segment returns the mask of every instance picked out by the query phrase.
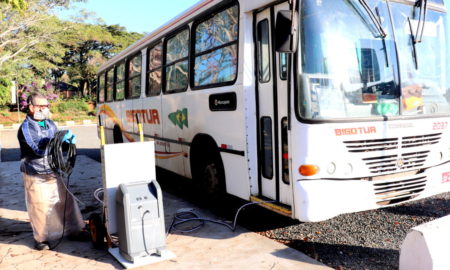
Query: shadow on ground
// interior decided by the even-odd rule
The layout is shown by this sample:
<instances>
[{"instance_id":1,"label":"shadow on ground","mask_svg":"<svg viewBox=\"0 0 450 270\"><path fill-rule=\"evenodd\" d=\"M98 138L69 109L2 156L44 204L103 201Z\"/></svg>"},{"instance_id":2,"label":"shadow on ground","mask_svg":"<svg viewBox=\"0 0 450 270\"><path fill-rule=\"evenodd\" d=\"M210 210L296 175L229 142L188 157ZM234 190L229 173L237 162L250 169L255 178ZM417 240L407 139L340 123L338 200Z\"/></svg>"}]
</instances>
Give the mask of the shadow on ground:
<instances>
[{"instance_id":1,"label":"shadow on ground","mask_svg":"<svg viewBox=\"0 0 450 270\"><path fill-rule=\"evenodd\" d=\"M445 216L450 215L450 197L440 197L434 196L425 200L421 200L406 204L393 207L384 208L380 210L383 211L398 215L402 215L419 216L433 218L439 218Z\"/></svg>"},{"instance_id":2,"label":"shadow on ground","mask_svg":"<svg viewBox=\"0 0 450 270\"><path fill-rule=\"evenodd\" d=\"M381 269L386 270L393 269L398 269L399 254L399 250L374 248L350 245L330 244L302 241L303 240L295 240L287 244L288 246L301 251L312 258L319 259L323 263L330 266L331 265L336 266L336 269ZM383 260L383 258L391 258L388 260ZM393 265L392 262L396 262Z\"/></svg>"},{"instance_id":3,"label":"shadow on ground","mask_svg":"<svg viewBox=\"0 0 450 270\"><path fill-rule=\"evenodd\" d=\"M156 172L159 183L164 191L173 194L174 196L182 198L202 209L206 209L215 215L229 221L233 221L238 210L243 205L249 202L233 196L228 196L218 201L211 201L203 197L194 184L193 180L182 177L161 168L157 168ZM257 205L249 205L241 210L238 217L237 224L249 230L256 232L262 232L297 224L300 222L281 215Z\"/></svg>"}]
</instances>

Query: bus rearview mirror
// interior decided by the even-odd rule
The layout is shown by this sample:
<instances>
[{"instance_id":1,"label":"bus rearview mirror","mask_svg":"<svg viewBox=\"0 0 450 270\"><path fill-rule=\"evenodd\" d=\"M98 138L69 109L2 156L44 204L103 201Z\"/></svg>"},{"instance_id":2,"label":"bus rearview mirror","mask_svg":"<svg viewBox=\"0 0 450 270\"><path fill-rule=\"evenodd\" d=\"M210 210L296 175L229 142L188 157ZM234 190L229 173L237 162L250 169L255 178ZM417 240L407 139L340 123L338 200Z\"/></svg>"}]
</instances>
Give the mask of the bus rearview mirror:
<instances>
[{"instance_id":1,"label":"bus rearview mirror","mask_svg":"<svg viewBox=\"0 0 450 270\"><path fill-rule=\"evenodd\" d=\"M290 53L294 53L297 49L298 38L297 24L298 26L297 20L298 16L296 11L294 14L289 10L282 10L277 13L275 32L275 48L277 52Z\"/></svg>"}]
</instances>

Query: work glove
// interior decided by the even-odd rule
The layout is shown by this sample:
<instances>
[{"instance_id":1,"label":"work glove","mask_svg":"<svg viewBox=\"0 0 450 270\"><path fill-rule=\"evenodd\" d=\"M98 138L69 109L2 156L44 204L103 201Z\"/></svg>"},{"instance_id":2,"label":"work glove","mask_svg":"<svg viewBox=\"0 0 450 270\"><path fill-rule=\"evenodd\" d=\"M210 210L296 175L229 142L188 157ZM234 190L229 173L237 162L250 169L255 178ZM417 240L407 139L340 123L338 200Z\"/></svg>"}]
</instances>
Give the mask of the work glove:
<instances>
[{"instance_id":1,"label":"work glove","mask_svg":"<svg viewBox=\"0 0 450 270\"><path fill-rule=\"evenodd\" d=\"M63 142L71 144L76 144L76 135L72 133L72 131L71 130L67 130L67 131L64 137L63 138Z\"/></svg>"}]
</instances>

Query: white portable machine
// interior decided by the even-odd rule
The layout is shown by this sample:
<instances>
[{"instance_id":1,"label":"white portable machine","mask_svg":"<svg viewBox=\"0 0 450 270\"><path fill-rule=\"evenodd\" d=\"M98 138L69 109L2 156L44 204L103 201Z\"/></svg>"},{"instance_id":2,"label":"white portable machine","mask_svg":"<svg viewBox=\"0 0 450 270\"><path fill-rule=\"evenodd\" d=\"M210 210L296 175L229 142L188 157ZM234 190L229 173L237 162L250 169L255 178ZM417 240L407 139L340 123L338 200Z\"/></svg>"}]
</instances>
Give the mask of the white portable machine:
<instances>
[{"instance_id":1,"label":"white portable machine","mask_svg":"<svg viewBox=\"0 0 450 270\"><path fill-rule=\"evenodd\" d=\"M162 194L161 188L156 180L154 153L154 141L104 145L102 151L103 186L104 190L105 220L106 228L109 234L117 234L119 238L119 247L109 248L109 252L126 268L132 268L172 258L176 256L165 247L165 227Z\"/></svg>"},{"instance_id":2,"label":"white portable machine","mask_svg":"<svg viewBox=\"0 0 450 270\"><path fill-rule=\"evenodd\" d=\"M135 259L143 256L155 254L161 256L165 249L165 239L164 216L162 201L162 193L158 183L153 180L149 182L142 182L123 184L120 185L116 193L116 212L120 254L129 261L135 261Z\"/></svg>"}]
</instances>

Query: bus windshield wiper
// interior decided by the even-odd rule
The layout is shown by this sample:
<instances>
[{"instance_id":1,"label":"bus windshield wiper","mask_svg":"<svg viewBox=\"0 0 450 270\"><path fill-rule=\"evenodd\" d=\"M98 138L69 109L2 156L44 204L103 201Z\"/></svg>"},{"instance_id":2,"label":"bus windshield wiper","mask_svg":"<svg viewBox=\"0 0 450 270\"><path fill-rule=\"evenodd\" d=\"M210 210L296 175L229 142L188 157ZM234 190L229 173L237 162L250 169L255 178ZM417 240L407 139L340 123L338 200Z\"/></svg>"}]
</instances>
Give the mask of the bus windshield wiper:
<instances>
[{"instance_id":1,"label":"bus windshield wiper","mask_svg":"<svg viewBox=\"0 0 450 270\"><path fill-rule=\"evenodd\" d=\"M413 57L415 65L415 68L417 71L418 67L417 52L416 47L416 43L412 27L412 24L410 19L408 16L408 21L410 30L411 42Z\"/></svg>"},{"instance_id":2,"label":"bus windshield wiper","mask_svg":"<svg viewBox=\"0 0 450 270\"><path fill-rule=\"evenodd\" d=\"M359 0L360 4L363 6L367 13L368 13L369 17L375 26L380 36L380 37L384 39L387 35L382 26L381 23L376 16L368 4L366 0Z\"/></svg>"},{"instance_id":3,"label":"bus windshield wiper","mask_svg":"<svg viewBox=\"0 0 450 270\"><path fill-rule=\"evenodd\" d=\"M385 38L382 38L382 42L384 54L386 63L386 67L389 67L389 62L387 50L386 42ZM378 21L380 21L381 23L381 18L380 13L378 7L377 8L376 6L375 11L378 17Z\"/></svg>"},{"instance_id":4,"label":"bus windshield wiper","mask_svg":"<svg viewBox=\"0 0 450 270\"><path fill-rule=\"evenodd\" d=\"M418 21L416 33L414 39L414 43L420 43L422 40L422 38L425 26L427 10L427 0L418 0L415 5L415 7L419 7L419 19Z\"/></svg>"}]
</instances>

